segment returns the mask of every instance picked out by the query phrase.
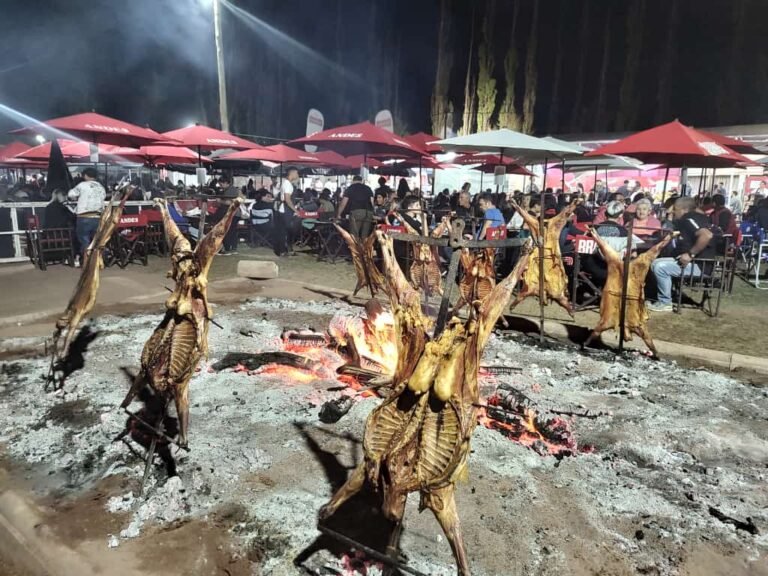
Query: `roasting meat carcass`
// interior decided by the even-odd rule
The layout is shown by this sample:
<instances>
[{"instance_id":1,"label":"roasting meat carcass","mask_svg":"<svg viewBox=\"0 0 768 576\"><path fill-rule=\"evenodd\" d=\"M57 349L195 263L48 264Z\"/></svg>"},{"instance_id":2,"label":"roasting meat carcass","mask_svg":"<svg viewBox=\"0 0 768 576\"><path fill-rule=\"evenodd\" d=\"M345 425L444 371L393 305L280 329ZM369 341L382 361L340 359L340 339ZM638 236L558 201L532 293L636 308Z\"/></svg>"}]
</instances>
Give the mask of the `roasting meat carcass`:
<instances>
[{"instance_id":1,"label":"roasting meat carcass","mask_svg":"<svg viewBox=\"0 0 768 576\"><path fill-rule=\"evenodd\" d=\"M207 336L212 313L207 296L208 274L214 257L221 247L228 229L241 203L241 199L235 199L224 216L200 241L193 252L188 239L182 234L169 214L164 200L155 200L161 211L172 265L168 276L175 281L175 288L166 302L166 315L145 344L141 359L141 369L121 407L127 407L137 393L147 385L168 404L169 400L174 399L179 423L179 445L186 448L189 421L188 400L188 388L189 382L201 359L207 355Z\"/></svg>"},{"instance_id":2,"label":"roasting meat carcass","mask_svg":"<svg viewBox=\"0 0 768 576\"><path fill-rule=\"evenodd\" d=\"M575 211L580 201L576 200L557 215L546 221L543 235L544 257L544 305L548 305L548 299L552 299L561 305L569 314L573 316L572 306L567 296L567 278L562 259L559 242L561 233L569 218ZM535 249L531 255L528 266L523 276L523 287L511 305L512 309L531 295L539 297L540 267L540 257L539 250ZM536 245L542 238L539 220L512 201L513 207L518 211L528 227Z\"/></svg>"},{"instance_id":3,"label":"roasting meat carcass","mask_svg":"<svg viewBox=\"0 0 768 576\"><path fill-rule=\"evenodd\" d=\"M366 424L363 443L364 460L344 485L320 511L321 521L327 518L367 484L383 496L383 515L395 524L388 553L393 556L397 546L400 525L409 493L419 491L422 507L432 510L446 535L452 548L460 575L469 576L469 566L461 534L454 496L456 481L468 475L467 461L470 451L470 438L477 423L478 383L479 358L494 326L507 304L529 256L525 250L513 272L493 289L481 302L471 302L472 312L465 324L455 317L443 332L433 339L428 334L430 322L422 313L419 293L409 284L395 261L391 239L379 232L390 301L393 310L398 350L398 361L393 380L394 392L370 414Z\"/></svg>"},{"instance_id":4,"label":"roasting meat carcass","mask_svg":"<svg viewBox=\"0 0 768 576\"><path fill-rule=\"evenodd\" d=\"M81 323L94 307L100 284L100 270L104 268L103 254L122 215L124 205L134 188L128 185L123 189L120 197L112 200L105 207L100 218L98 227L91 243L86 249L79 281L63 315L57 320L52 340L52 353L47 385L52 384L59 388L64 382L57 382L56 365L64 360Z\"/></svg>"},{"instance_id":5,"label":"roasting meat carcass","mask_svg":"<svg viewBox=\"0 0 768 576\"><path fill-rule=\"evenodd\" d=\"M442 296L443 292L442 285L442 279L439 264L439 258L437 247L421 243L413 243L413 261L409 271L412 284L428 296L436 294ZM409 234L419 235L419 232L409 224L407 220L401 217L400 219ZM441 224L431 234L432 237L439 237L445 231L445 224Z\"/></svg>"},{"instance_id":6,"label":"roasting meat carcass","mask_svg":"<svg viewBox=\"0 0 768 576\"><path fill-rule=\"evenodd\" d=\"M646 279L651 265L663 248L679 233L675 232L669 235L643 254L631 260L629 266L625 313L624 339L630 342L633 333L637 334L645 343L653 355L657 356L656 349L647 326L649 316L645 303L644 291ZM620 322L623 278L625 265L623 257L592 228L590 232L595 239L607 265L607 278L601 293L600 320L583 346L586 346L603 332L610 329L620 330Z\"/></svg>"},{"instance_id":7,"label":"roasting meat carcass","mask_svg":"<svg viewBox=\"0 0 768 576\"><path fill-rule=\"evenodd\" d=\"M491 248L482 249L473 254L467 248L463 248L460 259L464 274L459 284L460 297L455 306L454 311L460 310L465 304L484 299L492 291L496 284L494 263L495 255L495 249Z\"/></svg>"},{"instance_id":8,"label":"roasting meat carcass","mask_svg":"<svg viewBox=\"0 0 768 576\"><path fill-rule=\"evenodd\" d=\"M334 225L346 243L351 253L357 278L357 283L353 293L353 297L363 288L368 287L373 298L378 290L384 290L385 284L383 277L374 260L374 250L376 238L374 234L370 235L363 241L353 236L342 227Z\"/></svg>"}]
</instances>

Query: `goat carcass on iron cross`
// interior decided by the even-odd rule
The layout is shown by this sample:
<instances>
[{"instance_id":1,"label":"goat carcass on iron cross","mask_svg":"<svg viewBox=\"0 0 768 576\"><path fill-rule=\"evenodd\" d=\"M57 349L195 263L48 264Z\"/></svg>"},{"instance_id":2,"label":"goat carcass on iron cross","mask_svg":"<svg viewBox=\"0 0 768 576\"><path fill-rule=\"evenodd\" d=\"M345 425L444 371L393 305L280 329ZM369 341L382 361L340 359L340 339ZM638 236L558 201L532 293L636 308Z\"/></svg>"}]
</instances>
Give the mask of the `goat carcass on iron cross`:
<instances>
[{"instance_id":1,"label":"goat carcass on iron cross","mask_svg":"<svg viewBox=\"0 0 768 576\"><path fill-rule=\"evenodd\" d=\"M450 542L461 576L468 576L469 568L459 524L454 495L456 481L468 475L467 461L470 451L470 438L477 423L479 394L478 371L481 354L496 322L506 307L529 257L526 249L513 272L480 301L471 302L469 320L453 319L442 333L430 338L428 332L433 322L422 313L419 292L407 281L394 257L391 238L378 232L390 300L395 320L398 361L393 380L394 392L368 417L364 435L364 461L352 474L346 483L320 511L320 521L328 518L345 502L361 490L366 483L383 496L383 515L395 523L388 553L393 556L399 537L399 528L409 493L419 491L422 507L432 510Z\"/></svg>"},{"instance_id":2,"label":"goat carcass on iron cross","mask_svg":"<svg viewBox=\"0 0 768 576\"><path fill-rule=\"evenodd\" d=\"M188 384L201 358L207 354L207 334L212 315L207 296L208 273L214 257L221 247L226 233L241 202L235 198L224 217L199 242L193 251L189 240L182 234L169 214L164 199L156 200L161 211L172 264L169 276L177 283L166 303L166 312L163 319L145 344L141 359L141 369L121 407L126 408L138 392L147 384L167 402L174 400L179 421L179 445L186 448L189 419L188 400Z\"/></svg>"}]
</instances>

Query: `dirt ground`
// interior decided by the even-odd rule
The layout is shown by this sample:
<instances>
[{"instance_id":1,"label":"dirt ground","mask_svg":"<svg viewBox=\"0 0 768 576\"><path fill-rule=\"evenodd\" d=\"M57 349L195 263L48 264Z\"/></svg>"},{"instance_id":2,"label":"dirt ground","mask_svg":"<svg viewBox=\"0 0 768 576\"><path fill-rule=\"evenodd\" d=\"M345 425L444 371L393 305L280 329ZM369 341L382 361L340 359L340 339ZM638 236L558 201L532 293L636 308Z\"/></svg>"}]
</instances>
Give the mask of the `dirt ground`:
<instances>
[{"instance_id":1,"label":"dirt ground","mask_svg":"<svg viewBox=\"0 0 768 576\"><path fill-rule=\"evenodd\" d=\"M145 498L136 492L144 469L140 457L112 440L126 418L117 408L128 384L119 367L136 368L142 344L159 318L154 312L99 317L94 326L100 333L88 352L88 365L69 379L66 396L40 393L45 358L6 359L0 393L0 436L4 454L0 509L7 494L16 494L29 505L30 522L52 548L73 551L97 574L200 575L381 574L374 565L351 567L348 551L317 535L316 512L360 460L360 440L366 416L378 400L361 398L336 425L318 422L319 404L340 394L338 380L321 378L300 382L267 374L201 370L192 383L191 452L178 454L180 478L167 480L162 465L154 468ZM458 486L458 506L474 575L553 575L768 576L768 496L765 491L768 456L768 390L710 372L632 356L621 360L601 351L585 353L552 341L541 347L519 335L493 338L482 362L518 366L514 375L483 378L484 396L502 382L525 392L544 415L551 409L605 413L597 418L573 417L569 422L581 451L569 458L545 457L491 429L479 428L474 433L469 482ZM334 314L352 315L360 310L337 301L296 302L256 297L252 302L219 306L217 318L224 328L211 331L211 363L230 351L275 350L283 327L326 326ZM454 574L453 559L444 537L430 513L418 514L416 496L410 497L401 547L411 567L434 576ZM368 495L352 502L335 517L331 526L376 548L383 546L386 527ZM750 517L760 532L754 535L719 521L708 511L711 506L742 522Z\"/></svg>"}]
</instances>

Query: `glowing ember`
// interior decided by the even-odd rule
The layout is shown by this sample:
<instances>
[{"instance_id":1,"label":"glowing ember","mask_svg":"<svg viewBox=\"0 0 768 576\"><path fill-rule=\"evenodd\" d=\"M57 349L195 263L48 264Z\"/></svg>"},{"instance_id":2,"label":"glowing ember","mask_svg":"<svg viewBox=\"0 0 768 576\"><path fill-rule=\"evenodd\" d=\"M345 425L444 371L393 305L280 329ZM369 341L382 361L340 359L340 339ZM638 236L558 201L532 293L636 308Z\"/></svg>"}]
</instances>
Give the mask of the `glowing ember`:
<instances>
[{"instance_id":1,"label":"glowing ember","mask_svg":"<svg viewBox=\"0 0 768 576\"><path fill-rule=\"evenodd\" d=\"M556 417L546 420L540 419L536 410L524 406L519 412L506 410L497 406L499 402L498 397L492 396L487 403L489 408L479 408L478 422L489 429L498 430L508 438L534 450L541 455L553 455L557 457L569 456L579 452L591 452L592 448L588 447L579 450L568 421L560 417Z\"/></svg>"}]
</instances>

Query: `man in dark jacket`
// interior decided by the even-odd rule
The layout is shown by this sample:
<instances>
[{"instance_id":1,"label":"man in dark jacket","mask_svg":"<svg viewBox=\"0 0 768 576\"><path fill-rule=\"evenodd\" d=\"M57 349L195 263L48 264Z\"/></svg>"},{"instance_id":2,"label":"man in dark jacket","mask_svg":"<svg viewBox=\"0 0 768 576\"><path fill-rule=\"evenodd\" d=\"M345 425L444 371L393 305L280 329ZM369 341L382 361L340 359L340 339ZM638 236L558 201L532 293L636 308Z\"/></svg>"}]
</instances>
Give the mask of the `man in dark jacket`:
<instances>
[{"instance_id":1,"label":"man in dark jacket","mask_svg":"<svg viewBox=\"0 0 768 576\"><path fill-rule=\"evenodd\" d=\"M680 232L680 236L674 240L671 258L659 258L653 262L651 269L656 278L658 289L658 296L657 301L648 305L648 309L655 312L667 312L673 310L672 301L672 279L683 275L701 276L702 271L694 261L697 257L707 259L713 257L715 252L711 241L714 235L710 229L711 223L708 216L696 210L696 204L694 199L690 197L682 197L677 199L674 205L673 212L675 230Z\"/></svg>"}]
</instances>

